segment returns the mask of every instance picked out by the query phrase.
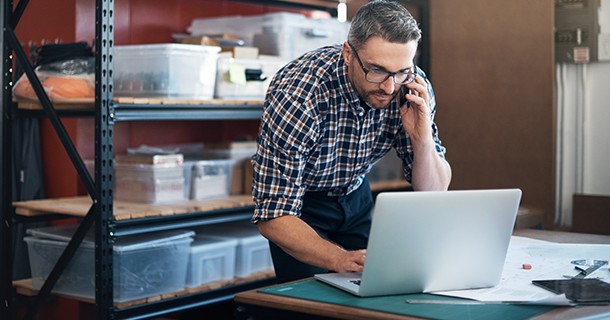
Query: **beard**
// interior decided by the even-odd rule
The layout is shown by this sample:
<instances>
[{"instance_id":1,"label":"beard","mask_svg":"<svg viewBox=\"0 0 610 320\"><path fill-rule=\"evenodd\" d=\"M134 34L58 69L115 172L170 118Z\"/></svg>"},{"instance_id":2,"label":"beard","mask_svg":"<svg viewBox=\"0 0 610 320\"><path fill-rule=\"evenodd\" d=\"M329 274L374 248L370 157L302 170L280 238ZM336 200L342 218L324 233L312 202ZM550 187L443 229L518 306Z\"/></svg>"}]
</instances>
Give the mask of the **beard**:
<instances>
[{"instance_id":1,"label":"beard","mask_svg":"<svg viewBox=\"0 0 610 320\"><path fill-rule=\"evenodd\" d=\"M396 97L396 93L390 94L391 95L386 94L383 90L376 90L367 92L363 96L363 100L367 102L368 105L375 109L383 109L387 108Z\"/></svg>"}]
</instances>

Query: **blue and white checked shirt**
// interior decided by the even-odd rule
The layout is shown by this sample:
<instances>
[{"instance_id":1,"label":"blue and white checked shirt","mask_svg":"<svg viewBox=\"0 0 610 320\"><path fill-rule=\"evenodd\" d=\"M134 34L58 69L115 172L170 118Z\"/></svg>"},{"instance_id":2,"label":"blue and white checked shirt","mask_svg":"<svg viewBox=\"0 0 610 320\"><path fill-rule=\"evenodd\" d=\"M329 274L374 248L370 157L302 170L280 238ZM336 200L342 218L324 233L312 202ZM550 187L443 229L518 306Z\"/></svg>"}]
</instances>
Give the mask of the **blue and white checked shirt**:
<instances>
[{"instance_id":1,"label":"blue and white checked shirt","mask_svg":"<svg viewBox=\"0 0 610 320\"><path fill-rule=\"evenodd\" d=\"M403 163L405 179L410 182L413 157L413 149L409 138L402 126L398 104L395 99L388 108L380 110L371 108L361 102L349 81L340 44L318 49L308 53L288 64L278 72L270 84L267 94L259 132L257 153L252 157L253 171L253 196L256 206L252 221L272 219L284 215L300 215L303 194L307 191L326 191L332 195L343 195L357 189L372 166L393 147ZM436 125L432 122L436 151L444 158L445 150L439 139ZM432 86L428 83L432 121L435 115L436 107ZM417 73L426 78L424 73L419 68Z\"/></svg>"}]
</instances>

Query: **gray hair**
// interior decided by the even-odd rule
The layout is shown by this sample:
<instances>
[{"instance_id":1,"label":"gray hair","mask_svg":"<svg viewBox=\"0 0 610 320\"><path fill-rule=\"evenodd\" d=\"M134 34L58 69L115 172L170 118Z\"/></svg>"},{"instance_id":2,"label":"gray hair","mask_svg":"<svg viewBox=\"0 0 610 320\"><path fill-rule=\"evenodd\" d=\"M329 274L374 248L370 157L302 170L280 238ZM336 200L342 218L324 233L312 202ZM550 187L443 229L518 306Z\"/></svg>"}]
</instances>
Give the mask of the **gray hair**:
<instances>
[{"instance_id":1,"label":"gray hair","mask_svg":"<svg viewBox=\"0 0 610 320\"><path fill-rule=\"evenodd\" d=\"M415 41L419 42L421 38L421 31L416 20L412 16L405 7L398 3L392 1L380 0L374 0L361 7L352 20L348 38L349 43L357 49L361 47L370 37L379 36L384 40L393 43L406 43L410 41Z\"/></svg>"}]
</instances>

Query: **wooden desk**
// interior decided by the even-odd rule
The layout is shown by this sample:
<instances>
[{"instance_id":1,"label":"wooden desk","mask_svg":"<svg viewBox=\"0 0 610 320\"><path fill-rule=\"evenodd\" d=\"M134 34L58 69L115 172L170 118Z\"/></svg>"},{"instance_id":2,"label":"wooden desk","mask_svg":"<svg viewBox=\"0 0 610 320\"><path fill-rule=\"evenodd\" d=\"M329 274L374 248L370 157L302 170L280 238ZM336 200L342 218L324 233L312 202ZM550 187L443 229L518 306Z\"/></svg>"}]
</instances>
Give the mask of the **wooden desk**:
<instances>
[{"instance_id":1,"label":"wooden desk","mask_svg":"<svg viewBox=\"0 0 610 320\"><path fill-rule=\"evenodd\" d=\"M419 318L357 308L332 304L261 293L256 290L252 290L237 294L234 299L238 305L238 319L241 310L244 319L332 319L368 320L375 319L386 320L395 319L414 320ZM610 244L610 236L527 229L514 230L514 235L561 243L575 243ZM534 317L535 320L560 319L576 319L584 317L605 315L610 318L610 306L590 306L586 307L566 307L556 308L544 314Z\"/></svg>"}]
</instances>

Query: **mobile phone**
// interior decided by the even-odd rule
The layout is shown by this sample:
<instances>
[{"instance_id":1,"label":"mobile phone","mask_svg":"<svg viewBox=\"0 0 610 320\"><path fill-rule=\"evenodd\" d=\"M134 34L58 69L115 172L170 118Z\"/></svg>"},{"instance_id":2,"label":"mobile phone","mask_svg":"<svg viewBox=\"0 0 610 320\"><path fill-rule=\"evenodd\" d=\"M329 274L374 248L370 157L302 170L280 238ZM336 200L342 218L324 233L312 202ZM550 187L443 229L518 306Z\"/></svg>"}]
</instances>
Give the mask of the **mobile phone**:
<instances>
[{"instance_id":1,"label":"mobile phone","mask_svg":"<svg viewBox=\"0 0 610 320\"><path fill-rule=\"evenodd\" d=\"M406 107L409 108L410 106L410 101L405 98L405 95L411 93L411 90L404 85L401 85L400 90L399 97L398 102L399 100L399 106L401 107L406 104Z\"/></svg>"},{"instance_id":2,"label":"mobile phone","mask_svg":"<svg viewBox=\"0 0 610 320\"><path fill-rule=\"evenodd\" d=\"M607 283L598 279L588 278L590 279L567 279L545 280L532 280L533 284L540 287L557 294L561 294L564 293L568 299L574 302L579 303L606 302L604 303L610 303L610 284Z\"/></svg>"}]
</instances>

